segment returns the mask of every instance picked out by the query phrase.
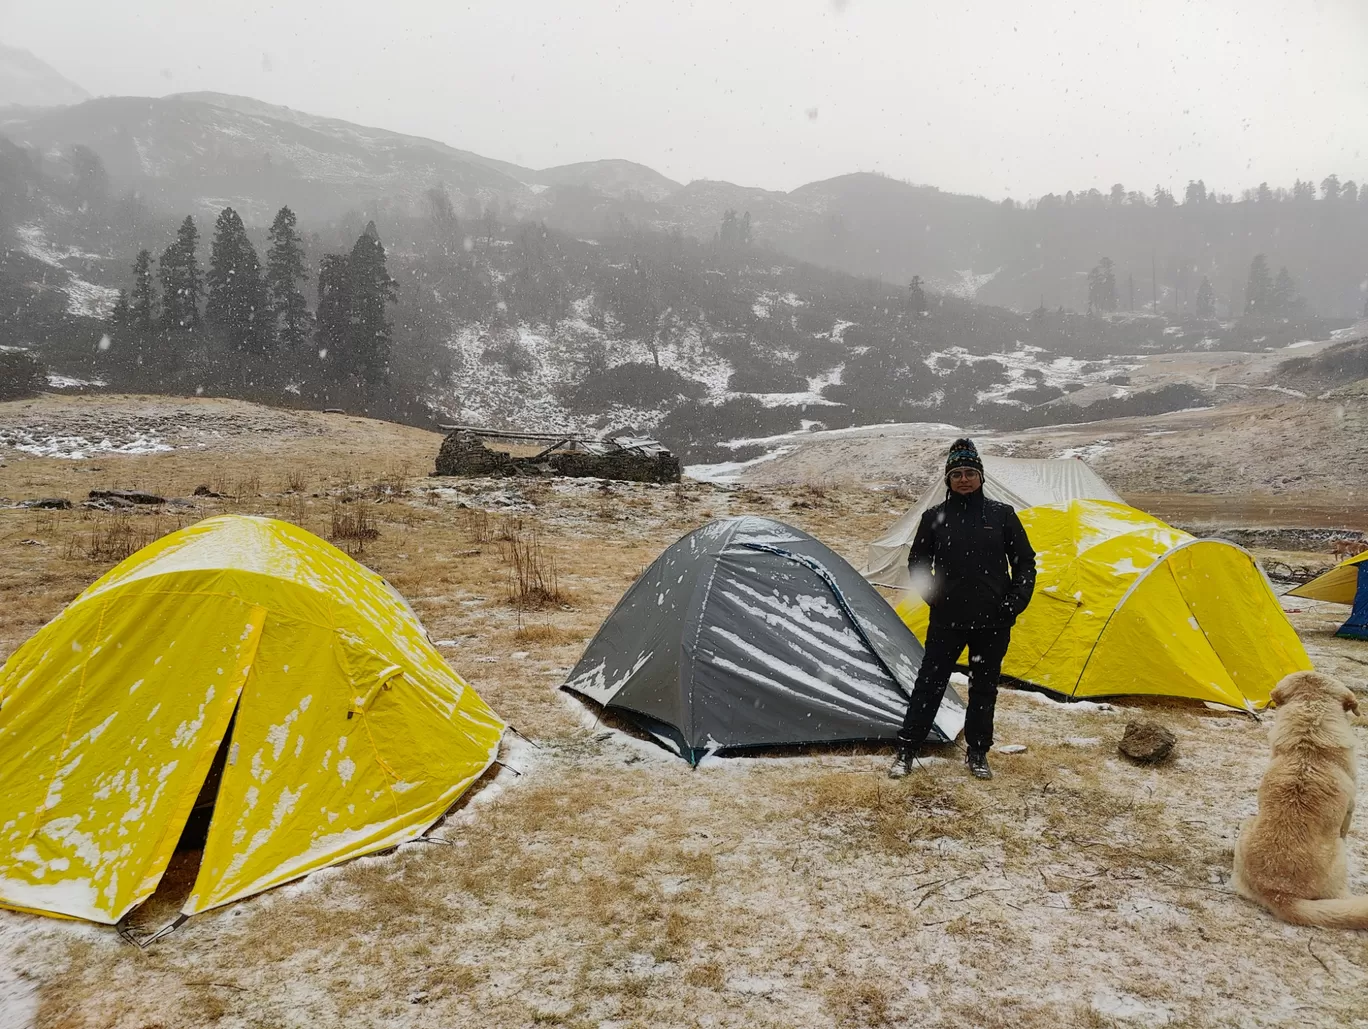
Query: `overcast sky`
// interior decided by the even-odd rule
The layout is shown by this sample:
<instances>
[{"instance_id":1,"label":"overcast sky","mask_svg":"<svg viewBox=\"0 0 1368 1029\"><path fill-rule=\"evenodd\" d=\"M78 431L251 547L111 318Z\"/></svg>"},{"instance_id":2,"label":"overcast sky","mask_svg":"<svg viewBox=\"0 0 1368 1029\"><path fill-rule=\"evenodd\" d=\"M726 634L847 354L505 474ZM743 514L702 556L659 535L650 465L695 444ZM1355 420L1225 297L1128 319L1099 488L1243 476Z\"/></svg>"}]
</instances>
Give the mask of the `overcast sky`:
<instances>
[{"instance_id":1,"label":"overcast sky","mask_svg":"<svg viewBox=\"0 0 1368 1029\"><path fill-rule=\"evenodd\" d=\"M1192 177L1233 193L1264 180L1276 185L1337 172L1342 179L1368 180L1368 3L1363 0L1130 0L1118 3L990 0L928 4L907 0L504 0L467 4L438 0L281 0L274 4L213 4L192 0L0 0L0 41L27 48L93 93L155 95L200 89L237 93L303 110L435 138L455 146L534 167L613 157L636 160L681 181L709 177L777 189L862 169L954 191L1023 198L1119 182L1148 191L1158 182L1179 190Z\"/></svg>"}]
</instances>

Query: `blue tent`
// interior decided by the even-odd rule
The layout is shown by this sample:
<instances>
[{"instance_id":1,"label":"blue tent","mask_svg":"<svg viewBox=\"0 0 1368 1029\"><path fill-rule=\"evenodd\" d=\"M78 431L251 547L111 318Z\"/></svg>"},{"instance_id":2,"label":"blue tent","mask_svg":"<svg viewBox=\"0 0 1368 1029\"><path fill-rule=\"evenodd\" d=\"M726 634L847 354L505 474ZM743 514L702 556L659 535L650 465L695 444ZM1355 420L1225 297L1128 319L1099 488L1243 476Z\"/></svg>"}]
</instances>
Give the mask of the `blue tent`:
<instances>
[{"instance_id":1,"label":"blue tent","mask_svg":"<svg viewBox=\"0 0 1368 1029\"><path fill-rule=\"evenodd\" d=\"M1339 637L1368 640L1368 561L1357 565L1357 583L1350 616L1335 634Z\"/></svg>"}]
</instances>

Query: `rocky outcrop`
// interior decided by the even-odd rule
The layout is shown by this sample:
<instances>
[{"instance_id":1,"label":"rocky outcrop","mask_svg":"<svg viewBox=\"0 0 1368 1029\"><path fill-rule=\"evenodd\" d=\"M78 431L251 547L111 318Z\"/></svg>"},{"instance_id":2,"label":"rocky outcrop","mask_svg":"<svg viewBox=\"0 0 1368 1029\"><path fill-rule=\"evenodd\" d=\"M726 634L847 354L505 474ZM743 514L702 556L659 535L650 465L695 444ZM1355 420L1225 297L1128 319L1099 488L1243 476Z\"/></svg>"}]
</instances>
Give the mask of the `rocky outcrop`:
<instances>
[{"instance_id":1,"label":"rocky outcrop","mask_svg":"<svg viewBox=\"0 0 1368 1029\"><path fill-rule=\"evenodd\" d=\"M672 483L680 481L681 470L678 456L666 451L649 455L623 449L599 455L582 451L557 451L537 457L515 457L505 452L491 449L474 433L458 430L447 435L438 454L434 476L545 476L590 477L639 482Z\"/></svg>"}]
</instances>

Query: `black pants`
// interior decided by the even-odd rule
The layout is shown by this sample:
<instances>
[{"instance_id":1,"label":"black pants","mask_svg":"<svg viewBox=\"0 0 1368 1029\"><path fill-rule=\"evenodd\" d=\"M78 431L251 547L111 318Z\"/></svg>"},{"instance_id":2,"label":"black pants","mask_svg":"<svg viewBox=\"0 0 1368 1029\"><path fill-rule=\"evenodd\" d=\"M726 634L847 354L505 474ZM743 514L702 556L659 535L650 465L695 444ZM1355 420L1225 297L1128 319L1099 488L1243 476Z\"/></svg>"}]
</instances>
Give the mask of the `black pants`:
<instances>
[{"instance_id":1,"label":"black pants","mask_svg":"<svg viewBox=\"0 0 1368 1029\"><path fill-rule=\"evenodd\" d=\"M924 655L899 737L901 743L911 746L920 745L927 737L958 658L967 645L969 652L969 693L964 734L969 749L987 751L993 743L993 721L1001 665L1010 641L1010 628L959 630L938 626L933 622L928 629Z\"/></svg>"}]
</instances>

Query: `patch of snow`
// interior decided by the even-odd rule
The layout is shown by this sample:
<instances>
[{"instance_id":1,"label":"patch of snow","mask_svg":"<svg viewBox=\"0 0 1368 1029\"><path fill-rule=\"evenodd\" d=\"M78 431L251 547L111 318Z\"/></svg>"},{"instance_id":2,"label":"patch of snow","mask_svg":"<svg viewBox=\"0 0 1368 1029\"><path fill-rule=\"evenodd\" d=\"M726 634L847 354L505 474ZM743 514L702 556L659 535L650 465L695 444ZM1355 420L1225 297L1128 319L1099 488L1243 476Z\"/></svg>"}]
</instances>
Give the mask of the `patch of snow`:
<instances>
[{"instance_id":1,"label":"patch of snow","mask_svg":"<svg viewBox=\"0 0 1368 1029\"><path fill-rule=\"evenodd\" d=\"M1097 440L1095 442L1077 447L1063 449L1054 455L1056 459L1080 458L1086 462L1091 462L1101 455L1111 450L1112 446L1110 440Z\"/></svg>"},{"instance_id":2,"label":"patch of snow","mask_svg":"<svg viewBox=\"0 0 1368 1029\"><path fill-rule=\"evenodd\" d=\"M976 274L971 269L955 270L956 280L939 284L942 292L967 300L972 300L982 288L994 279L1001 270L1000 267L988 273Z\"/></svg>"},{"instance_id":3,"label":"patch of snow","mask_svg":"<svg viewBox=\"0 0 1368 1029\"><path fill-rule=\"evenodd\" d=\"M807 377L808 391L815 394L820 394L827 385L841 385L845 364L841 363L832 369L817 376Z\"/></svg>"},{"instance_id":4,"label":"patch of snow","mask_svg":"<svg viewBox=\"0 0 1368 1029\"><path fill-rule=\"evenodd\" d=\"M1294 342L1286 345L1283 349L1298 349L1316 345L1320 341L1310 340L1301 340L1303 341Z\"/></svg>"},{"instance_id":5,"label":"patch of snow","mask_svg":"<svg viewBox=\"0 0 1368 1029\"><path fill-rule=\"evenodd\" d=\"M58 374L49 374L46 379L49 385L57 389L88 387L103 387L107 385L107 381L100 379L84 380Z\"/></svg>"},{"instance_id":6,"label":"patch of snow","mask_svg":"<svg viewBox=\"0 0 1368 1029\"><path fill-rule=\"evenodd\" d=\"M103 320L111 314L119 296L119 289L95 285L73 275L64 288L68 298L67 309L69 314Z\"/></svg>"},{"instance_id":7,"label":"patch of snow","mask_svg":"<svg viewBox=\"0 0 1368 1029\"><path fill-rule=\"evenodd\" d=\"M0 429L0 444L34 456L74 460L82 460L97 454L124 454L131 455L167 452L175 449L158 437L140 434L125 440L114 440L108 437L95 441L79 436L54 435L44 436L22 429Z\"/></svg>"},{"instance_id":8,"label":"patch of snow","mask_svg":"<svg viewBox=\"0 0 1368 1029\"><path fill-rule=\"evenodd\" d=\"M750 398L759 401L763 406L772 408L809 405L818 406L843 406L821 396L818 392L809 390L804 392L790 393L729 393L727 398Z\"/></svg>"},{"instance_id":9,"label":"patch of snow","mask_svg":"<svg viewBox=\"0 0 1368 1029\"><path fill-rule=\"evenodd\" d=\"M682 470L687 476L696 480L721 484L735 483L748 470L758 465L775 459L789 452L793 448L781 447L758 457L744 462L724 462L713 464L701 464L686 466Z\"/></svg>"}]
</instances>

